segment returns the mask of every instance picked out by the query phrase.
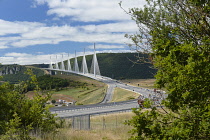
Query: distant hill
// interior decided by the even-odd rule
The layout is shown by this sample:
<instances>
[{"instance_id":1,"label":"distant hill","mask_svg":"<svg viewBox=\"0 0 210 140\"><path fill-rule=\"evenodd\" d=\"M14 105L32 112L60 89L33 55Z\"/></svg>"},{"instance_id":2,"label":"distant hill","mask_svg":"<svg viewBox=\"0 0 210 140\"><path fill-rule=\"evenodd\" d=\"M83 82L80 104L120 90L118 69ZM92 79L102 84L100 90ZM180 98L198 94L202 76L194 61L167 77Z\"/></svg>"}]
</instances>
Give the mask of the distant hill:
<instances>
[{"instance_id":1,"label":"distant hill","mask_svg":"<svg viewBox=\"0 0 210 140\"><path fill-rule=\"evenodd\" d=\"M25 73L27 69L28 68L32 69L33 73L38 76L44 75L44 71L40 69L34 67L28 66L23 66L15 64L13 65L0 65L0 76L4 77L0 80L3 81L10 82L12 84L18 83L20 81L24 81L29 79L31 77L28 75L23 73Z\"/></svg>"},{"instance_id":2,"label":"distant hill","mask_svg":"<svg viewBox=\"0 0 210 140\"><path fill-rule=\"evenodd\" d=\"M28 66L31 66L39 68L48 68L49 66L49 64L33 64Z\"/></svg>"},{"instance_id":3,"label":"distant hill","mask_svg":"<svg viewBox=\"0 0 210 140\"><path fill-rule=\"evenodd\" d=\"M153 68L153 65L149 63L140 63L138 64L133 62L137 62L138 57L141 57L148 58L148 55L144 54L132 53L99 53L101 54L97 54L97 57L101 74L101 75L109 77L116 79L143 79L154 78L155 73L156 75L157 70ZM87 55L86 57L88 68L89 71L91 66L93 55ZM79 67L81 68L82 60L82 56L77 58ZM72 58L71 61L71 65L73 68L74 64L74 58ZM66 67L67 65L67 61L65 61L64 63Z\"/></svg>"}]
</instances>

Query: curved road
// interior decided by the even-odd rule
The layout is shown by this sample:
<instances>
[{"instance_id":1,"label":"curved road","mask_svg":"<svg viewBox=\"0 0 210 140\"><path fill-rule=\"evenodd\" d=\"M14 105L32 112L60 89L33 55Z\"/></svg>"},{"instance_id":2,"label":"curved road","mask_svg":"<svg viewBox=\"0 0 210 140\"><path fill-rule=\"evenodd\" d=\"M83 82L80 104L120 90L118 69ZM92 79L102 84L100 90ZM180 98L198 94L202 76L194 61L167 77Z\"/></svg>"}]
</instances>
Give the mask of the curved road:
<instances>
[{"instance_id":1,"label":"curved road","mask_svg":"<svg viewBox=\"0 0 210 140\"><path fill-rule=\"evenodd\" d=\"M125 110L131 110L131 108L136 108L138 107L137 100L133 100L121 102L111 103L110 102L112 98L115 86L116 87L117 87L132 91L138 93L142 95L146 98L153 96L154 98L155 94L153 91L153 90L137 87L125 84L107 77L100 76L94 77L91 75L87 77L89 77L94 79L105 83L108 84L108 87L106 95L104 99L100 104L84 105L79 106L59 107L55 107L50 109L50 110L52 113L56 113L58 117L65 118L76 116L91 114L97 114L104 113L115 112Z\"/></svg>"}]
</instances>

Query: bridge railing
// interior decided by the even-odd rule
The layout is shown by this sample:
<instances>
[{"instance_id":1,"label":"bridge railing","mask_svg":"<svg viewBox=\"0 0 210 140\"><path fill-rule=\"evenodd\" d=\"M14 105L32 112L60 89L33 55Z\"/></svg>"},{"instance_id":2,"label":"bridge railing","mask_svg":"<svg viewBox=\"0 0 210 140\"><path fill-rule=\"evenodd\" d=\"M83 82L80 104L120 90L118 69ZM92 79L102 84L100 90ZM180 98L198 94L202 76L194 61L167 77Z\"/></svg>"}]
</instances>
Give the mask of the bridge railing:
<instances>
[{"instance_id":1,"label":"bridge railing","mask_svg":"<svg viewBox=\"0 0 210 140\"><path fill-rule=\"evenodd\" d=\"M55 107L50 108L51 113L52 112L56 112L54 113L59 112L67 112L71 110L71 111L73 110L77 110L82 109L82 110L86 109L95 108L102 108L111 106L115 105L116 106L124 104L127 104L125 103L130 104L132 102L133 102L137 103L137 99L135 99L127 101L115 102L108 103L98 104L82 105L77 106L71 105L73 106Z\"/></svg>"}]
</instances>

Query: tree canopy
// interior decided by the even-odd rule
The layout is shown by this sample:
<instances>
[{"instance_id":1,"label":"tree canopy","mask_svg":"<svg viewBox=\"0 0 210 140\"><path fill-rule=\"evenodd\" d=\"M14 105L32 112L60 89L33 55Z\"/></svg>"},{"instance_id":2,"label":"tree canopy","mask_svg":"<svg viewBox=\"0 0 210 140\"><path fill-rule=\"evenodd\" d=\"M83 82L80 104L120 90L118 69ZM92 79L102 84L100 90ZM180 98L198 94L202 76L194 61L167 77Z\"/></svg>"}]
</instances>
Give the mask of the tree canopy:
<instances>
[{"instance_id":1,"label":"tree canopy","mask_svg":"<svg viewBox=\"0 0 210 140\"><path fill-rule=\"evenodd\" d=\"M22 94L25 89L26 91L27 85L23 82L18 85L18 86L7 83L6 82L1 85L0 86L0 139L2 140L21 139L25 139L29 140L34 138L33 135L42 135L43 133L50 132L55 132L57 127L56 122L55 115L50 112L48 107L44 104L50 99L50 95L49 94L45 94L44 96L39 92L39 88L37 84L37 80L35 75L31 75L32 82L36 84L36 95L33 99L29 99L24 95L26 94ZM32 74L32 70L27 73Z\"/></svg>"},{"instance_id":2,"label":"tree canopy","mask_svg":"<svg viewBox=\"0 0 210 140\"><path fill-rule=\"evenodd\" d=\"M139 33L132 35L126 35L126 37L130 38L137 47L139 51L143 51L150 54L152 58L152 61L158 70L156 77L156 87L165 89L168 95L167 99L163 103L165 107L164 112L158 112L157 108L152 108L152 110L140 114L138 109L134 112L138 115L132 119L128 124L135 126L133 132L139 134L134 139L210 139L210 99L210 35L210 0L147 0L147 4L142 8L131 8L128 12L136 22L139 28Z\"/></svg>"}]
</instances>

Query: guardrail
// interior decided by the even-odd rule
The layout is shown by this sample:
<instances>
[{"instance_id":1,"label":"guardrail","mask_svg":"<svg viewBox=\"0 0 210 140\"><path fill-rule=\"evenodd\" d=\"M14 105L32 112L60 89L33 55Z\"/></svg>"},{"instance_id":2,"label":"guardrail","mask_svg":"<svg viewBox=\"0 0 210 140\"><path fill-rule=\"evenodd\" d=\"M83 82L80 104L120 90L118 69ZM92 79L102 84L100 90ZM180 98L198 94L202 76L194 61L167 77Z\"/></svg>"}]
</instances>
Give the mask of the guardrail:
<instances>
[{"instance_id":1,"label":"guardrail","mask_svg":"<svg viewBox=\"0 0 210 140\"><path fill-rule=\"evenodd\" d=\"M93 113L90 114L90 113L79 115L75 115L63 117L59 117L62 119L70 118L84 116L90 115L91 116L97 115L108 114L120 112L125 112L132 111L132 108L128 109L123 109L111 111L105 111L101 112Z\"/></svg>"},{"instance_id":2,"label":"guardrail","mask_svg":"<svg viewBox=\"0 0 210 140\"><path fill-rule=\"evenodd\" d=\"M75 106L71 105L73 106L63 107L54 107L50 108L50 109L51 112L56 111L54 112L59 111L57 112L62 111L74 110L81 109L87 109L91 108L104 107L116 105L128 104L134 102L138 103L137 102L137 99L135 99L127 101L115 102L108 103L98 104L82 105Z\"/></svg>"}]
</instances>

